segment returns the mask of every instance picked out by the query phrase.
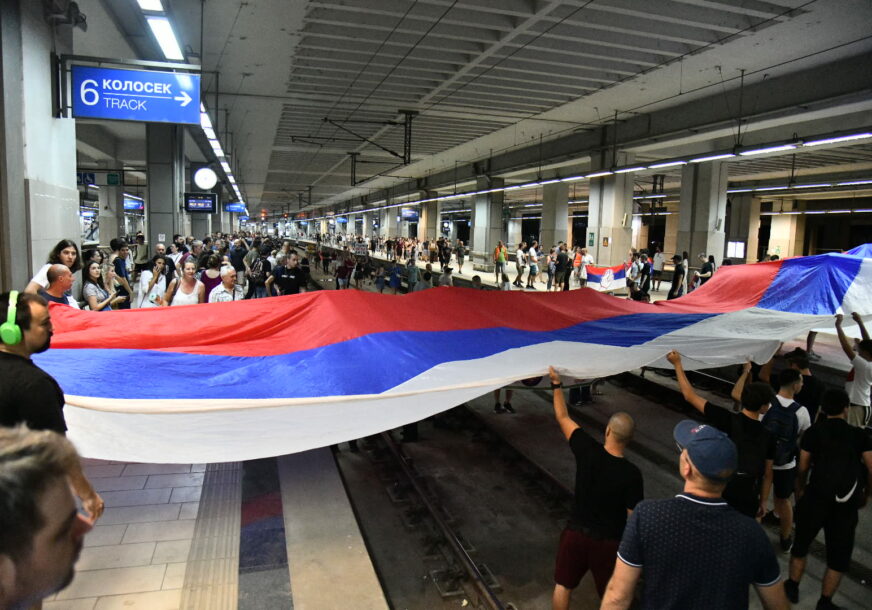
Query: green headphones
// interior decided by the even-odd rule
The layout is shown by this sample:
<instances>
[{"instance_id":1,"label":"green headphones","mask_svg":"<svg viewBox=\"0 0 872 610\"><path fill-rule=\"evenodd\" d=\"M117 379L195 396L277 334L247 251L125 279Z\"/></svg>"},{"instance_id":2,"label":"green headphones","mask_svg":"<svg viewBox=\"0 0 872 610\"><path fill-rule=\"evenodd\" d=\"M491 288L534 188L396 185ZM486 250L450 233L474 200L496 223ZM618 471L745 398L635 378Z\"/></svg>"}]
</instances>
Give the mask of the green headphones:
<instances>
[{"instance_id":1,"label":"green headphones","mask_svg":"<svg viewBox=\"0 0 872 610\"><path fill-rule=\"evenodd\" d=\"M7 345L16 345L22 340L22 332L20 327L16 324L17 304L19 292L13 289L9 294L9 303L7 309L7 320L0 325L0 340Z\"/></svg>"}]
</instances>

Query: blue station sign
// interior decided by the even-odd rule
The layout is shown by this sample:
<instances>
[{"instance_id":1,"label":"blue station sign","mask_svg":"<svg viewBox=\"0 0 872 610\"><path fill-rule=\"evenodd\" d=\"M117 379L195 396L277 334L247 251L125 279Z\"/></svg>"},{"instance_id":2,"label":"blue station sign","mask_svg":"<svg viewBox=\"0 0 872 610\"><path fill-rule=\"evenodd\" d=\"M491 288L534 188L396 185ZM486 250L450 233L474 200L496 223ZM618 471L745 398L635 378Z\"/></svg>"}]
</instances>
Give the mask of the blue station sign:
<instances>
[{"instance_id":1,"label":"blue station sign","mask_svg":"<svg viewBox=\"0 0 872 610\"><path fill-rule=\"evenodd\" d=\"M200 78L198 74L103 68L72 65L72 109L74 117L187 124L200 124Z\"/></svg>"}]
</instances>

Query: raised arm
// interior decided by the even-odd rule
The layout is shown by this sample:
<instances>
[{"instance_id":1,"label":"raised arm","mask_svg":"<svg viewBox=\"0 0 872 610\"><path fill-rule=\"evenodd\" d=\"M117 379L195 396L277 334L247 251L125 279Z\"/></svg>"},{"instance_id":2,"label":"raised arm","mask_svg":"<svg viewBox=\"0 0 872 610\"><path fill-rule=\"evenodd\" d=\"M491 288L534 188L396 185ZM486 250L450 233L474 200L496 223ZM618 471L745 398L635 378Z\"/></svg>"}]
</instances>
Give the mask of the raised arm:
<instances>
[{"instance_id":1,"label":"raised arm","mask_svg":"<svg viewBox=\"0 0 872 610\"><path fill-rule=\"evenodd\" d=\"M750 360L743 364L743 369L732 390L731 397L736 403L741 403L743 391L751 370L751 364Z\"/></svg>"},{"instance_id":2,"label":"raised arm","mask_svg":"<svg viewBox=\"0 0 872 610\"><path fill-rule=\"evenodd\" d=\"M841 347L842 347L843 351L849 360L853 361L855 357L855 353L851 342L842 329L843 315L838 313L835 318L835 326Z\"/></svg>"},{"instance_id":3,"label":"raised arm","mask_svg":"<svg viewBox=\"0 0 872 610\"><path fill-rule=\"evenodd\" d=\"M867 330L859 313L855 311L852 314L852 319L857 323L860 330L862 339L865 340L869 340L870 336Z\"/></svg>"},{"instance_id":4,"label":"raised arm","mask_svg":"<svg viewBox=\"0 0 872 610\"><path fill-rule=\"evenodd\" d=\"M563 394L562 387L555 387L553 393L553 405L555 413L555 417L567 441L574 431L580 427L577 423L570 418L568 412ZM549 373L552 385L553 386L561 384L560 376L553 367L549 367Z\"/></svg>"},{"instance_id":5,"label":"raised arm","mask_svg":"<svg viewBox=\"0 0 872 610\"><path fill-rule=\"evenodd\" d=\"M704 413L704 408L707 401L695 392L684 371L680 354L674 350L667 355L667 360L674 366L677 380L683 396L685 400L701 413Z\"/></svg>"}]
</instances>

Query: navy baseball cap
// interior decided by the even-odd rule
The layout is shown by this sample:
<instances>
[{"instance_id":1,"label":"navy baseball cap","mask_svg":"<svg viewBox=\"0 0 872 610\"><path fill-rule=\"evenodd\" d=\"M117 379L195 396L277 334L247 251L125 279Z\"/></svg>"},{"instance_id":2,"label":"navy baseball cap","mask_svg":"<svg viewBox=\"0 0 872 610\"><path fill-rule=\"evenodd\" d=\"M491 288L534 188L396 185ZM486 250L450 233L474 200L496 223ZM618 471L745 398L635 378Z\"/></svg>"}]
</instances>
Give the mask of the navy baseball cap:
<instances>
[{"instance_id":1,"label":"navy baseball cap","mask_svg":"<svg viewBox=\"0 0 872 610\"><path fill-rule=\"evenodd\" d=\"M683 420L676 425L673 432L673 436L680 449L686 449L691 461L698 471L708 479L718 482L726 482L732 475L737 467L737 450L735 445L725 433L711 426L691 420Z\"/></svg>"}]
</instances>

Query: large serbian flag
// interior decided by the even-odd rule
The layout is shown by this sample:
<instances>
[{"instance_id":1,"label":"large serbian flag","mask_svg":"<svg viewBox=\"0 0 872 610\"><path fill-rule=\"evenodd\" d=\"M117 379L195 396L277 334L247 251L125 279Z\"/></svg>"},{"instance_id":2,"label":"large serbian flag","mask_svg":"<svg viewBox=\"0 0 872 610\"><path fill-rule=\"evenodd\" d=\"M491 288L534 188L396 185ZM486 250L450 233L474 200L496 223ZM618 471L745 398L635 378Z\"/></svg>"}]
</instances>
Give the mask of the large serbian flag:
<instances>
[{"instance_id":1,"label":"large serbian flag","mask_svg":"<svg viewBox=\"0 0 872 610\"><path fill-rule=\"evenodd\" d=\"M51 311L56 331L51 349L35 360L58 380L66 394L69 435L84 455L97 458L159 462L202 462L233 461L294 452L369 435L435 414L519 379L542 375L551 364L570 377L587 378L606 376L645 365L666 366L664 356L673 348L681 352L689 369L768 359L782 340L793 338L812 328L831 325L834 312L872 314L872 259L835 254L721 268L711 281L685 298L653 304L638 303L587 289L556 293L490 292L459 288L440 288L398 296L343 290L231 303L97 313L53 305Z\"/></svg>"},{"instance_id":2,"label":"large serbian flag","mask_svg":"<svg viewBox=\"0 0 872 610\"><path fill-rule=\"evenodd\" d=\"M587 286L599 291L613 291L621 289L626 290L626 270L625 265L621 264L613 267L598 267L591 265L587 265L585 269L587 276Z\"/></svg>"}]
</instances>

